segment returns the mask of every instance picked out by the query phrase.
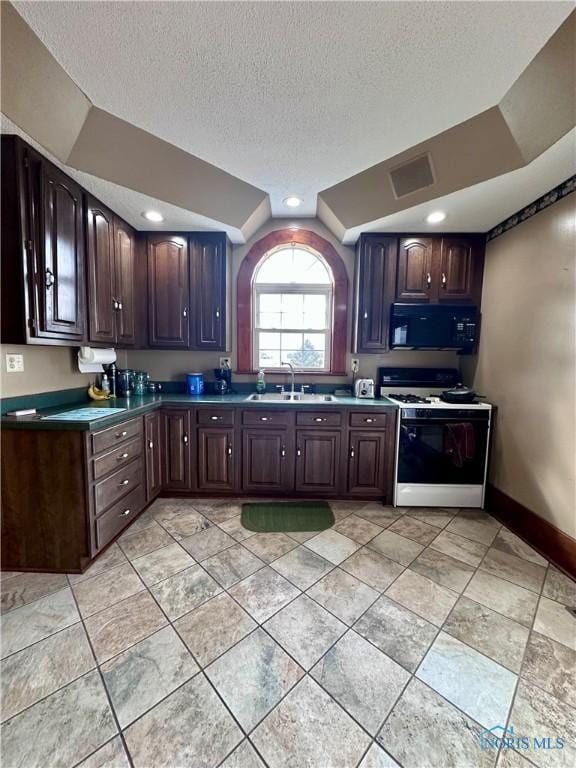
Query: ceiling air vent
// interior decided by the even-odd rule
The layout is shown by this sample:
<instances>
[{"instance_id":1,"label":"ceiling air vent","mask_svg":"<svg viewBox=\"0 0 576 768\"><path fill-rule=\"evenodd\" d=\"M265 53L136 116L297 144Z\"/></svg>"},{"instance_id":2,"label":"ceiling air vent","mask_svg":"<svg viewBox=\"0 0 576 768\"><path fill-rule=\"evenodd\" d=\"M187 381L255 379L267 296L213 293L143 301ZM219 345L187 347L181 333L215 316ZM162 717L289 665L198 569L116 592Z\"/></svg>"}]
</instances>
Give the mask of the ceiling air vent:
<instances>
[{"instance_id":1,"label":"ceiling air vent","mask_svg":"<svg viewBox=\"0 0 576 768\"><path fill-rule=\"evenodd\" d=\"M435 180L431 160L429 154L425 154L389 171L390 178L395 196L398 199L435 184Z\"/></svg>"}]
</instances>

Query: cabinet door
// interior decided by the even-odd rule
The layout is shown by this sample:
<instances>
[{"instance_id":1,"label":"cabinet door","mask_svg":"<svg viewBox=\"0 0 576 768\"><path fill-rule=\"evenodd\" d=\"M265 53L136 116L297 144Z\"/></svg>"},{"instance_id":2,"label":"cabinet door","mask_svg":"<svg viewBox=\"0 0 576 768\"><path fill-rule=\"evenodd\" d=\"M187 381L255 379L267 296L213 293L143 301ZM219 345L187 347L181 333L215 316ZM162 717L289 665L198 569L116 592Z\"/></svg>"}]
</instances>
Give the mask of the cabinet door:
<instances>
[{"instance_id":1,"label":"cabinet door","mask_svg":"<svg viewBox=\"0 0 576 768\"><path fill-rule=\"evenodd\" d=\"M84 336L85 324L84 277L85 268L82 217L82 189L56 168L48 164L43 164L41 186L43 216L41 226L42 245L37 274L40 310L39 315L40 327L38 335L47 337L81 341Z\"/></svg>"},{"instance_id":2,"label":"cabinet door","mask_svg":"<svg viewBox=\"0 0 576 768\"><path fill-rule=\"evenodd\" d=\"M204 235L195 235L190 244L191 252L191 279L192 315L192 347L196 349L209 349L225 351L227 347L227 247L226 234L214 233Z\"/></svg>"},{"instance_id":3,"label":"cabinet door","mask_svg":"<svg viewBox=\"0 0 576 768\"><path fill-rule=\"evenodd\" d=\"M88 293L88 315L89 341L106 343L112 346L115 342L115 316L116 302L114 296L114 247L113 214L92 197L86 195L86 226Z\"/></svg>"},{"instance_id":4,"label":"cabinet door","mask_svg":"<svg viewBox=\"0 0 576 768\"><path fill-rule=\"evenodd\" d=\"M393 300L398 240L396 238L370 235L361 237L358 253L355 280L355 305L356 306L354 352L378 353L388 350L390 304Z\"/></svg>"},{"instance_id":5,"label":"cabinet door","mask_svg":"<svg viewBox=\"0 0 576 768\"><path fill-rule=\"evenodd\" d=\"M164 467L164 473L163 484L167 490L191 490L191 429L190 412L186 410L174 409L167 409L163 412L165 436Z\"/></svg>"},{"instance_id":6,"label":"cabinet door","mask_svg":"<svg viewBox=\"0 0 576 768\"><path fill-rule=\"evenodd\" d=\"M385 476L387 437L385 431L377 432L359 432L351 431L349 435L348 492L352 494L382 496L385 490Z\"/></svg>"},{"instance_id":7,"label":"cabinet door","mask_svg":"<svg viewBox=\"0 0 576 768\"><path fill-rule=\"evenodd\" d=\"M236 449L234 431L216 428L200 427L198 431L198 445L197 449L198 463L198 476L197 489L203 491L230 491L235 489L235 475Z\"/></svg>"},{"instance_id":8,"label":"cabinet door","mask_svg":"<svg viewBox=\"0 0 576 768\"><path fill-rule=\"evenodd\" d=\"M170 348L189 348L189 303L188 246L185 238L163 234L148 236L148 291L149 313L149 345L153 347Z\"/></svg>"},{"instance_id":9,"label":"cabinet door","mask_svg":"<svg viewBox=\"0 0 576 768\"><path fill-rule=\"evenodd\" d=\"M136 278L135 247L135 233L133 229L115 216L114 225L114 254L115 258L114 269L114 299L116 303L116 338L118 346L134 346L136 342L136 295L135 282Z\"/></svg>"},{"instance_id":10,"label":"cabinet door","mask_svg":"<svg viewBox=\"0 0 576 768\"><path fill-rule=\"evenodd\" d=\"M294 460L293 445L290 433L286 430L262 429L244 429L242 436L242 487L244 491L263 492L286 491L292 490L294 485Z\"/></svg>"},{"instance_id":11,"label":"cabinet door","mask_svg":"<svg viewBox=\"0 0 576 768\"><path fill-rule=\"evenodd\" d=\"M332 494L337 493L340 487L340 465L341 457L340 452L341 438L340 432L313 430L298 430L296 437L296 482L295 487L298 492Z\"/></svg>"},{"instance_id":12,"label":"cabinet door","mask_svg":"<svg viewBox=\"0 0 576 768\"><path fill-rule=\"evenodd\" d=\"M146 500L150 501L158 495L162 488L162 442L161 415L159 411L145 415L145 448L146 470Z\"/></svg>"},{"instance_id":13,"label":"cabinet door","mask_svg":"<svg viewBox=\"0 0 576 768\"><path fill-rule=\"evenodd\" d=\"M402 238L399 243L396 298L399 301L434 301L437 297L437 288L435 277L434 249L435 245L433 238L412 238Z\"/></svg>"},{"instance_id":14,"label":"cabinet door","mask_svg":"<svg viewBox=\"0 0 576 768\"><path fill-rule=\"evenodd\" d=\"M480 300L481 292L482 252L473 238L449 237L443 237L441 243L439 300L452 302Z\"/></svg>"}]
</instances>

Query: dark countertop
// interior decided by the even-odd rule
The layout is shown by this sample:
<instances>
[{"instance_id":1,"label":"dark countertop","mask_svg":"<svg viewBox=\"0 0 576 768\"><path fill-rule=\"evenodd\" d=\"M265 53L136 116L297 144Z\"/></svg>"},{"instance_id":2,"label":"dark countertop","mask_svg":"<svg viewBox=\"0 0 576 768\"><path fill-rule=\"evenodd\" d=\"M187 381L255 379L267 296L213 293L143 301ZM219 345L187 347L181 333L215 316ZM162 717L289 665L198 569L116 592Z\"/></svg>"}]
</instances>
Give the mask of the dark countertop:
<instances>
[{"instance_id":1,"label":"dark countertop","mask_svg":"<svg viewBox=\"0 0 576 768\"><path fill-rule=\"evenodd\" d=\"M343 407L348 408L390 408L397 409L397 405L386 398L378 399L360 399L353 397L338 397L333 402L313 401L248 401L249 394L210 395L192 396L182 394L163 394L159 395L134 396L129 399L121 398L101 402L89 400L40 409L36 415L18 417L2 416L1 423L3 429L25 429L65 431L87 431L98 430L122 422L129 418L153 411L163 406L200 406L204 405L231 406L261 409L327 409ZM105 411L111 408L126 408L123 412L90 421L43 420L43 416L76 410L84 407L97 408Z\"/></svg>"}]
</instances>

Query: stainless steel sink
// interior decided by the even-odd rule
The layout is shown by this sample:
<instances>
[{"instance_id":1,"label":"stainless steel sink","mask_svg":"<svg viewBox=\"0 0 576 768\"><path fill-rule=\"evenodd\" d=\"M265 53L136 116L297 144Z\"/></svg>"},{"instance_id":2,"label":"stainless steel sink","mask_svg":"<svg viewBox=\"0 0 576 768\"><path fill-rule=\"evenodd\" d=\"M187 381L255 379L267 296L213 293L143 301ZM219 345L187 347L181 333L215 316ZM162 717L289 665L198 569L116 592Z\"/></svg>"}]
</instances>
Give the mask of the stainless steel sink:
<instances>
[{"instance_id":1,"label":"stainless steel sink","mask_svg":"<svg viewBox=\"0 0 576 768\"><path fill-rule=\"evenodd\" d=\"M329 403L337 403L338 401L334 395L324 394L293 393L268 393L260 394L254 393L247 397L245 401L256 402L306 402Z\"/></svg>"}]
</instances>

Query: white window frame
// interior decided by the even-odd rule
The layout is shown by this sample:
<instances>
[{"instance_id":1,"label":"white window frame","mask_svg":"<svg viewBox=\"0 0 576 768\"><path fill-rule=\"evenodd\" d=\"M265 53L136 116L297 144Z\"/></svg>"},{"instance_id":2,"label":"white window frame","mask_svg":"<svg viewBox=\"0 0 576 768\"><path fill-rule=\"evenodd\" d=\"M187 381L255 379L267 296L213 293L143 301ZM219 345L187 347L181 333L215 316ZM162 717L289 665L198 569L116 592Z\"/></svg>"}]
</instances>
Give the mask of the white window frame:
<instances>
[{"instance_id":1,"label":"white window frame","mask_svg":"<svg viewBox=\"0 0 576 768\"><path fill-rule=\"evenodd\" d=\"M254 280L252 288L253 307L252 330L253 364L255 370L259 370L260 347L259 343L260 333L276 333L325 334L325 341L324 367L320 368L298 368L297 371L313 373L331 373L331 357L333 334L333 323L334 313L333 309L334 293L334 286L330 268L324 261L321 255L311 251L314 256L323 262L331 279L329 283L323 284L285 283L258 283ZM259 328L258 321L261 294L280 294L288 293L326 296L327 318L326 316L326 329L309 328ZM272 367L266 366L265 371L286 373L287 367ZM270 251L265 258L271 255L274 251Z\"/></svg>"}]
</instances>

